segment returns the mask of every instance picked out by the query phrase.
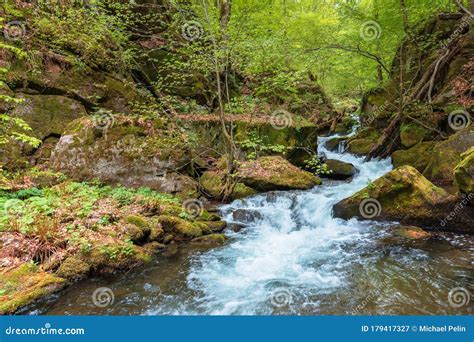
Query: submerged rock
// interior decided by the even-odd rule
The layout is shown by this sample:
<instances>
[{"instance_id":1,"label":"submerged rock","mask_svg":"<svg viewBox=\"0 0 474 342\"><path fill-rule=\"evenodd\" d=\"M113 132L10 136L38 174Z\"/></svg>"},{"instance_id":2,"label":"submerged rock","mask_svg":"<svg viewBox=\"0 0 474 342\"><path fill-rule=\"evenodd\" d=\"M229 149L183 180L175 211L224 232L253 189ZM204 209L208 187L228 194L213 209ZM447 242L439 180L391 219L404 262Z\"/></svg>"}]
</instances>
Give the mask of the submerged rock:
<instances>
[{"instance_id":1,"label":"submerged rock","mask_svg":"<svg viewBox=\"0 0 474 342\"><path fill-rule=\"evenodd\" d=\"M421 228L413 226L397 226L393 231L393 233L397 236L408 239L413 240L425 239L431 237L432 235L428 232L424 230Z\"/></svg>"},{"instance_id":2,"label":"submerged rock","mask_svg":"<svg viewBox=\"0 0 474 342\"><path fill-rule=\"evenodd\" d=\"M303 190L310 189L317 185L321 185L321 180L316 176L308 172L304 171L293 165L281 157L270 156L260 158L255 161L251 161L243 163L239 171L239 179L246 185L254 189L261 191L286 190Z\"/></svg>"},{"instance_id":3,"label":"submerged rock","mask_svg":"<svg viewBox=\"0 0 474 342\"><path fill-rule=\"evenodd\" d=\"M398 221L404 224L415 225L427 228L433 228L465 232L474 232L474 213L467 209L460 211L457 197L448 194L445 190L434 185L414 168L409 166L404 166L390 172L359 192L335 205L333 211L335 216L339 218L348 219L355 217L363 219L369 219L383 221Z\"/></svg>"},{"instance_id":4,"label":"submerged rock","mask_svg":"<svg viewBox=\"0 0 474 342\"><path fill-rule=\"evenodd\" d=\"M329 170L332 172L321 176L323 177L338 180L345 180L350 178L354 176L358 172L356 168L353 164L347 163L337 160L327 159L329 160L325 160L325 164L327 165Z\"/></svg>"}]
</instances>

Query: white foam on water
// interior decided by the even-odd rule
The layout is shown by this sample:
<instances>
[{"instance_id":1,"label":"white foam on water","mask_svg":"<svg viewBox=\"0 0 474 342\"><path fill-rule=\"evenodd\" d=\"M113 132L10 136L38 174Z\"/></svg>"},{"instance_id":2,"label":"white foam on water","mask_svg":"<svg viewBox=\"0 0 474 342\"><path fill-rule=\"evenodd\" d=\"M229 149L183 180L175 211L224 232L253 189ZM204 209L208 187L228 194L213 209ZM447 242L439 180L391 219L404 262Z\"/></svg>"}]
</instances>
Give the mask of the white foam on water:
<instances>
[{"instance_id":1,"label":"white foam on water","mask_svg":"<svg viewBox=\"0 0 474 342\"><path fill-rule=\"evenodd\" d=\"M237 201L222 208L222 212L227 221L232 222L233 218L232 213L240 209L258 211L261 216L238 233L228 233L232 241L224 247L200 255L194 260L188 278L188 286L197 293L196 306L187 313L224 314L272 314L280 305L272 300L279 290L292 295L310 293L327 293L346 285L346 272L359 257L353 250L345 247L349 244L365 244L370 240L371 222L361 222L357 220L344 221L332 217L332 207L341 200L350 196L367 185L367 181L373 181L393 169L390 160L375 160L365 163L363 158L351 155L328 151L324 146L328 138L319 138L319 152L326 154L328 159L336 159L354 164L360 172L352 181L320 186L305 192L283 192L276 194L262 194L249 199ZM291 307L291 298L290 302L284 305Z\"/></svg>"}]
</instances>

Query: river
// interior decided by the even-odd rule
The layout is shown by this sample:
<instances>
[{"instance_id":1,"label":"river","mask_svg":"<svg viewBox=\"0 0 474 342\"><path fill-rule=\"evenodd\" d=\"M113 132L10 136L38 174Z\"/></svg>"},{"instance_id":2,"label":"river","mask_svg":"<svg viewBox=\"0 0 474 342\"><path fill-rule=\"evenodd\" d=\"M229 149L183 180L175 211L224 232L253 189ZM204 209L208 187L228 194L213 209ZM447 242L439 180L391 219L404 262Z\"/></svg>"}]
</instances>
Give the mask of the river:
<instances>
[{"instance_id":1,"label":"river","mask_svg":"<svg viewBox=\"0 0 474 342\"><path fill-rule=\"evenodd\" d=\"M79 283L28 310L29 314L74 315L106 314L115 315L351 315L473 314L473 303L456 307L448 299L450 290L460 287L466 288L474 283L472 261L474 240L471 236L449 233L436 233L429 239L410 241L395 237L391 229L397 224L352 220L346 221L332 217L332 208L335 203L349 196L392 169L391 160L377 160L366 162L361 158L348 154L328 151L324 146L328 138L319 138L320 153L325 153L329 159L337 159L354 164L361 171L350 181L327 181L322 185L308 191L266 193L221 207L222 215L235 228L225 231L230 240L225 246L210 250L188 247L170 250L145 267L107 279L90 279ZM91 296L98 287L109 287L114 293L114 303L104 308L94 306Z\"/></svg>"}]
</instances>

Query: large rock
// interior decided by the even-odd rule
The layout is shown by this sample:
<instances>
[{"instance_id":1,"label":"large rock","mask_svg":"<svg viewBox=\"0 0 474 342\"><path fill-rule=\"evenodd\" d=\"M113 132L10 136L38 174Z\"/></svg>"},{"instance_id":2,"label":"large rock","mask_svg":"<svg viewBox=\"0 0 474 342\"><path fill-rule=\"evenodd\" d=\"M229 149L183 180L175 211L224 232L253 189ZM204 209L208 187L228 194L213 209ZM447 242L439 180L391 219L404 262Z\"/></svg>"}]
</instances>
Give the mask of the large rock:
<instances>
[{"instance_id":1,"label":"large rock","mask_svg":"<svg viewBox=\"0 0 474 342\"><path fill-rule=\"evenodd\" d=\"M317 185L321 185L321 180L316 176L308 172L304 171L293 165L281 157L275 156L266 156L255 161L251 161L243 163L239 171L239 178L242 183L254 189L261 191L286 190L303 190L310 189Z\"/></svg>"},{"instance_id":2,"label":"large rock","mask_svg":"<svg viewBox=\"0 0 474 342\"><path fill-rule=\"evenodd\" d=\"M337 160L327 159L329 160L325 160L325 164L329 167L327 168L332 172L321 176L328 178L338 180L344 180L348 179L352 177L357 173L357 169L353 164L347 163Z\"/></svg>"},{"instance_id":3,"label":"large rock","mask_svg":"<svg viewBox=\"0 0 474 342\"><path fill-rule=\"evenodd\" d=\"M199 178L199 183L201 187L203 193L208 197L216 199L220 199L222 195L223 185L223 177L224 173L220 171L207 171ZM232 194L230 195L231 199L240 199L248 197L256 194L257 192L253 189L249 187L242 183L237 183Z\"/></svg>"},{"instance_id":4,"label":"large rock","mask_svg":"<svg viewBox=\"0 0 474 342\"><path fill-rule=\"evenodd\" d=\"M462 193L474 196L474 146L465 153L461 155L463 159L461 163L455 168L455 177L456 183Z\"/></svg>"},{"instance_id":5,"label":"large rock","mask_svg":"<svg viewBox=\"0 0 474 342\"><path fill-rule=\"evenodd\" d=\"M112 184L119 184L129 187L148 187L155 190L174 194L195 192L195 186L190 178L177 173L188 165L191 159L190 153L183 141L167 133L165 123L158 119L141 120L116 116L110 117L109 128L99 130L89 118L83 118L72 122L56 146L51 157L51 164L54 169L62 172L74 179L83 180L89 180L97 178L104 182Z\"/></svg>"},{"instance_id":6,"label":"large rock","mask_svg":"<svg viewBox=\"0 0 474 342\"><path fill-rule=\"evenodd\" d=\"M410 148L418 144L424 140L430 133L427 129L415 123L407 123L401 125L400 132L400 138L402 145L406 148Z\"/></svg>"},{"instance_id":7,"label":"large rock","mask_svg":"<svg viewBox=\"0 0 474 342\"><path fill-rule=\"evenodd\" d=\"M440 229L468 232L474 232L474 213L464 205L460 205L459 199L449 194L444 190L434 185L429 181L414 168L409 166L404 166L390 172L359 192L335 205L333 210L336 217L347 219L355 217L365 219L388 221L398 221L403 224L420 226L425 228Z\"/></svg>"},{"instance_id":8,"label":"large rock","mask_svg":"<svg viewBox=\"0 0 474 342\"><path fill-rule=\"evenodd\" d=\"M423 173L423 175L436 184L452 184L454 180L454 170L458 164L462 161L461 155L472 147L474 146L474 128L467 128L450 137L448 140L438 143L431 152L432 157L427 167Z\"/></svg>"},{"instance_id":9,"label":"large rock","mask_svg":"<svg viewBox=\"0 0 474 342\"><path fill-rule=\"evenodd\" d=\"M423 173L429 163L432 156L432 151L437 142L422 142L411 148L407 150L403 150L395 151L392 155L393 166L396 168L407 165L415 167L420 173Z\"/></svg>"}]
</instances>

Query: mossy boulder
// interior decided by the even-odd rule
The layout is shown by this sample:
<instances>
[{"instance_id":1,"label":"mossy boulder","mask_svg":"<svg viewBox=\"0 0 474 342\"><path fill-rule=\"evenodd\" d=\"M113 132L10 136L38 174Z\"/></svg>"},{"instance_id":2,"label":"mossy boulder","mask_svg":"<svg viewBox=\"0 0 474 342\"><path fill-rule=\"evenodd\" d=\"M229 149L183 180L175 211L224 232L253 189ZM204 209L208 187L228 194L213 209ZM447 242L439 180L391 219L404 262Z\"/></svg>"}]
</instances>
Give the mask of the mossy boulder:
<instances>
[{"instance_id":1,"label":"mossy boulder","mask_svg":"<svg viewBox=\"0 0 474 342\"><path fill-rule=\"evenodd\" d=\"M431 152L431 159L428 165L422 174L436 184L453 184L454 180L454 171L457 165L464 159L460 156L474 146L474 128L468 128L459 132L452 136L448 140L438 143Z\"/></svg>"},{"instance_id":2,"label":"mossy boulder","mask_svg":"<svg viewBox=\"0 0 474 342\"><path fill-rule=\"evenodd\" d=\"M20 117L32 128L32 134L37 138L41 140L49 136L55 135L58 136L64 132L68 124L73 121L88 114L83 105L79 102L65 96L49 95L31 95L21 94L17 96L24 101L18 105L13 112L13 115Z\"/></svg>"},{"instance_id":3,"label":"mossy boulder","mask_svg":"<svg viewBox=\"0 0 474 342\"><path fill-rule=\"evenodd\" d=\"M403 166L390 172L359 192L335 205L333 210L336 217L347 219L355 217L363 219L369 219L387 221L398 221L403 224L414 225L427 228L433 228L465 232L473 232L474 222L474 214L466 210L461 213L456 209L457 215L447 224L443 223L449 215L454 212L458 201L456 197L448 194L445 190L434 185L414 168L409 166Z\"/></svg>"},{"instance_id":4,"label":"mossy boulder","mask_svg":"<svg viewBox=\"0 0 474 342\"><path fill-rule=\"evenodd\" d=\"M57 275L62 278L67 279L71 281L76 281L85 278L89 273L91 269L91 266L82 260L76 257L71 256L73 257L69 257L60 264L60 266L56 272Z\"/></svg>"},{"instance_id":5,"label":"mossy boulder","mask_svg":"<svg viewBox=\"0 0 474 342\"><path fill-rule=\"evenodd\" d=\"M406 148L410 148L418 144L424 140L430 133L427 129L417 124L413 123L402 124L400 131L400 137L402 145Z\"/></svg>"},{"instance_id":6,"label":"mossy boulder","mask_svg":"<svg viewBox=\"0 0 474 342\"><path fill-rule=\"evenodd\" d=\"M316 176L308 172L304 171L293 165L281 157L275 156L267 156L256 160L243 163L240 168L238 176L242 183L254 189L261 191L286 190L307 190L321 184L321 180Z\"/></svg>"},{"instance_id":7,"label":"mossy boulder","mask_svg":"<svg viewBox=\"0 0 474 342\"><path fill-rule=\"evenodd\" d=\"M376 141L374 141L370 139L354 139L349 142L349 146L348 151L353 154L359 156L361 156L369 154L372 149L375 145Z\"/></svg>"},{"instance_id":8,"label":"mossy boulder","mask_svg":"<svg viewBox=\"0 0 474 342\"><path fill-rule=\"evenodd\" d=\"M474 197L474 146L465 153L461 155L462 160L456 167L454 172L456 183L461 192L467 195L472 194Z\"/></svg>"},{"instance_id":9,"label":"mossy boulder","mask_svg":"<svg viewBox=\"0 0 474 342\"><path fill-rule=\"evenodd\" d=\"M200 245L209 246L218 246L222 245L228 240L226 236L223 234L211 234L213 235L209 235L193 239L191 243Z\"/></svg>"},{"instance_id":10,"label":"mossy boulder","mask_svg":"<svg viewBox=\"0 0 474 342\"><path fill-rule=\"evenodd\" d=\"M158 216L158 220L166 234L171 234L181 240L191 240L194 238L201 237L203 234L203 230L207 228L205 224L198 222L190 222L180 218L166 215Z\"/></svg>"},{"instance_id":11,"label":"mossy boulder","mask_svg":"<svg viewBox=\"0 0 474 342\"><path fill-rule=\"evenodd\" d=\"M140 119L121 116L113 116L108 123L109 127L98 129L92 118L85 118L74 121L69 126L64 136L62 136L51 156L51 164L54 169L62 172L74 179L82 181L89 180L96 178L106 183L113 184L119 184L129 187L147 187L162 192L186 196L193 192L194 183L191 178L176 172L188 166L192 157L185 141L168 133L162 119Z\"/></svg>"},{"instance_id":12,"label":"mossy boulder","mask_svg":"<svg viewBox=\"0 0 474 342\"><path fill-rule=\"evenodd\" d=\"M394 168L407 165L415 167L420 173L423 173L429 163L432 156L432 151L437 142L422 142L407 150L403 150L395 151L392 155L392 160Z\"/></svg>"},{"instance_id":13,"label":"mossy boulder","mask_svg":"<svg viewBox=\"0 0 474 342\"><path fill-rule=\"evenodd\" d=\"M199 178L199 183L205 195L212 198L220 198L223 187L223 173L219 171L207 171ZM231 196L232 199L240 199L244 198L249 197L258 193L253 189L249 187L242 183L237 183Z\"/></svg>"},{"instance_id":14,"label":"mossy boulder","mask_svg":"<svg viewBox=\"0 0 474 342\"><path fill-rule=\"evenodd\" d=\"M65 279L59 277L42 271L35 265L31 263L26 263L15 268L11 268L0 270L0 314L12 314L23 307L28 305L45 296L60 290L66 285Z\"/></svg>"},{"instance_id":15,"label":"mossy boulder","mask_svg":"<svg viewBox=\"0 0 474 342\"><path fill-rule=\"evenodd\" d=\"M338 160L329 159L324 161L331 173L322 175L322 177L338 180L345 180L350 178L354 176L358 171L353 164L343 162Z\"/></svg>"}]
</instances>

